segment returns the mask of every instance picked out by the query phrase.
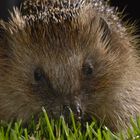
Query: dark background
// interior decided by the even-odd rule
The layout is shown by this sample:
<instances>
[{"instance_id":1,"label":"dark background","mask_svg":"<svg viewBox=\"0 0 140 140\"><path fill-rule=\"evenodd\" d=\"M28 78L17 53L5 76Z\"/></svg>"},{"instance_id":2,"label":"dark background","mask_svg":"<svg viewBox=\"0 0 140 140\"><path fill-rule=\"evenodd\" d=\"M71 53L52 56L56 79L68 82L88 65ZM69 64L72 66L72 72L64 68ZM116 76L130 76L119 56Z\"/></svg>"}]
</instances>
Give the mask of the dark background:
<instances>
[{"instance_id":1,"label":"dark background","mask_svg":"<svg viewBox=\"0 0 140 140\"><path fill-rule=\"evenodd\" d=\"M13 6L18 6L19 7L21 0L0 0L0 18L5 19L3 20L7 20L9 16L9 11L7 10L12 10Z\"/></svg>"},{"instance_id":2,"label":"dark background","mask_svg":"<svg viewBox=\"0 0 140 140\"><path fill-rule=\"evenodd\" d=\"M140 22L140 8L139 4L140 6L139 2L140 2L139 0L109 0L111 1L111 5L116 6L118 6L120 11L122 11L125 7L125 11L124 12L126 16L127 14L126 19L126 20L129 19L127 20L135 21L136 19L138 25ZM0 0L0 18L5 19L3 20L7 20L8 16L9 16L8 13L8 9L12 9L12 7L16 5L16 6L20 6L19 5L21 1L22 0Z\"/></svg>"},{"instance_id":3,"label":"dark background","mask_svg":"<svg viewBox=\"0 0 140 140\"><path fill-rule=\"evenodd\" d=\"M129 19L127 20L138 21L136 22L140 23L140 3L139 5L140 1L140 0L109 0L111 1L111 5L116 6L118 7L120 11L123 11L123 9L126 16L127 14L126 19L126 20Z\"/></svg>"}]
</instances>

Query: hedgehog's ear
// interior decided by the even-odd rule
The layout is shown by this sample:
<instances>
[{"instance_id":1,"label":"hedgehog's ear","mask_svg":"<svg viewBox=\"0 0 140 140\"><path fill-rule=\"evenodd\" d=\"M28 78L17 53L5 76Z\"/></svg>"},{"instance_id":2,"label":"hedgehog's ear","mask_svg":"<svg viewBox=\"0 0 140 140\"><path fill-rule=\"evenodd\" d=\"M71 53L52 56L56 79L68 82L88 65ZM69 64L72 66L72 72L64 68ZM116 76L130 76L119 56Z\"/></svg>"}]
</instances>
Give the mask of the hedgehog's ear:
<instances>
[{"instance_id":1,"label":"hedgehog's ear","mask_svg":"<svg viewBox=\"0 0 140 140\"><path fill-rule=\"evenodd\" d=\"M101 35L101 39L104 43L105 40L105 42L111 39L111 31L109 26L105 20L106 19L104 19L101 17L100 16L99 23L99 27L102 34Z\"/></svg>"},{"instance_id":2,"label":"hedgehog's ear","mask_svg":"<svg viewBox=\"0 0 140 140\"><path fill-rule=\"evenodd\" d=\"M100 37L101 43L102 41L105 46L105 49L106 47L108 51L116 52L117 50L118 54L121 54L125 52L129 52L129 47L130 49L129 45L131 45L126 40L121 38L120 34L119 33L118 34L116 30L112 30L111 26L108 23L105 19L101 17L99 21L100 35Z\"/></svg>"}]
</instances>

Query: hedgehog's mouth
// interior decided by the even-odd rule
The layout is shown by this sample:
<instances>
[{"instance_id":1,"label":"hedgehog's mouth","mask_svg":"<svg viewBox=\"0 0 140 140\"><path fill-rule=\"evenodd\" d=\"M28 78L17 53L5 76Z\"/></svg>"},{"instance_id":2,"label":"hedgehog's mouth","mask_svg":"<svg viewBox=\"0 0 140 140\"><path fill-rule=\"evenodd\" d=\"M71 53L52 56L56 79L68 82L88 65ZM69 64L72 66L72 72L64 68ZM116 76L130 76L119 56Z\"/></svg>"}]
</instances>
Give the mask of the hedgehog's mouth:
<instances>
[{"instance_id":1,"label":"hedgehog's mouth","mask_svg":"<svg viewBox=\"0 0 140 140\"><path fill-rule=\"evenodd\" d=\"M87 123L90 124L91 124L92 120L93 122L93 117L92 119L91 115L87 114L84 113L81 108L77 107L76 110L73 110L67 106L65 109L65 114L63 114L63 116L65 120L65 121L69 126L73 125L72 122L72 114L74 119L74 120L76 123L80 123L81 127L83 131L87 129L86 128Z\"/></svg>"}]
</instances>

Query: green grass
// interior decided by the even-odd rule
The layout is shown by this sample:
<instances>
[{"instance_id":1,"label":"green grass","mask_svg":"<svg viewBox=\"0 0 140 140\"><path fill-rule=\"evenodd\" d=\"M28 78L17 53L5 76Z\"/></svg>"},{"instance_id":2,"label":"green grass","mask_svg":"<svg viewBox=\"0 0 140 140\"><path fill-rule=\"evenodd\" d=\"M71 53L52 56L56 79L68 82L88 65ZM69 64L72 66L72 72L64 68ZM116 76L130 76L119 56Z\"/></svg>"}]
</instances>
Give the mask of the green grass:
<instances>
[{"instance_id":1,"label":"green grass","mask_svg":"<svg viewBox=\"0 0 140 140\"><path fill-rule=\"evenodd\" d=\"M71 115L71 120L72 124L69 128L68 126L65 122L63 117L59 117L61 118L57 121L51 120L50 121L45 110L43 108L43 114L39 119L38 123L34 123L34 119L29 123L28 127L22 127L22 123L21 121L7 124L3 122L1 122L0 127L0 140L140 140L140 118L139 116L135 122L131 119L132 129L128 128L128 131L124 133L120 133L122 132L116 134L110 131L107 127L103 126L98 126L95 120L91 123L86 123L85 131L84 129L83 131L80 123L76 123L74 119L72 112Z\"/></svg>"}]
</instances>

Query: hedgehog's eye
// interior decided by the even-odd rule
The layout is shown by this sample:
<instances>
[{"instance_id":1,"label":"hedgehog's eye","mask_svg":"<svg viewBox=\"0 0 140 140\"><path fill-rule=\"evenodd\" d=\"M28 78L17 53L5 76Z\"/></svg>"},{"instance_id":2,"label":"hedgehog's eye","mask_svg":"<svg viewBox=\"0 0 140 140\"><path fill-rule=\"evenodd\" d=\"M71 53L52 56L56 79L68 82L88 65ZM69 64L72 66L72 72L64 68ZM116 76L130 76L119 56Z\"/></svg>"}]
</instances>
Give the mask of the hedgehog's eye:
<instances>
[{"instance_id":1,"label":"hedgehog's eye","mask_svg":"<svg viewBox=\"0 0 140 140\"><path fill-rule=\"evenodd\" d=\"M40 81L44 79L44 73L42 69L40 68L36 68L34 72L34 78L36 81Z\"/></svg>"},{"instance_id":2,"label":"hedgehog's eye","mask_svg":"<svg viewBox=\"0 0 140 140\"><path fill-rule=\"evenodd\" d=\"M84 64L82 68L82 71L85 76L91 76L93 73L93 65L89 63L85 64Z\"/></svg>"}]
</instances>

